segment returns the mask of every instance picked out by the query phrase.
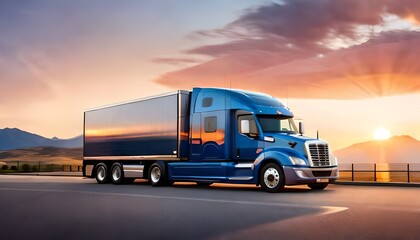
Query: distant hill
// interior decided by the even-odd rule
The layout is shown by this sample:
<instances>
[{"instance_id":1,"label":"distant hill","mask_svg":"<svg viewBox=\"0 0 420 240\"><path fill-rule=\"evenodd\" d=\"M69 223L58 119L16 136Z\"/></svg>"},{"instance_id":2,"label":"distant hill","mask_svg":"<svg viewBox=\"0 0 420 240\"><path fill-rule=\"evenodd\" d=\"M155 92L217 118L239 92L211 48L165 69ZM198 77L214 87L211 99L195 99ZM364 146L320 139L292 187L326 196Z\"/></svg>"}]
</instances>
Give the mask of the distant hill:
<instances>
[{"instance_id":1,"label":"distant hill","mask_svg":"<svg viewBox=\"0 0 420 240\"><path fill-rule=\"evenodd\" d=\"M0 162L20 161L31 162L37 162L39 161L60 164L72 162L74 163L82 161L82 148L68 148L46 147L35 147L37 148L15 149L17 150L0 151Z\"/></svg>"},{"instance_id":2,"label":"distant hill","mask_svg":"<svg viewBox=\"0 0 420 240\"><path fill-rule=\"evenodd\" d=\"M59 139L55 137L50 139L41 136L36 134L31 133L15 128L6 128L4 129L0 129L0 151L7 150L21 149L39 147L48 147L71 148L77 148L82 147L83 141L82 135L73 138L67 139Z\"/></svg>"},{"instance_id":3,"label":"distant hill","mask_svg":"<svg viewBox=\"0 0 420 240\"><path fill-rule=\"evenodd\" d=\"M68 148L46 147L38 147L34 148L19 149L4 151L0 151L0 161L42 161L55 159L56 160L60 159L61 160L65 159L68 160L82 160L83 156L83 152L82 148Z\"/></svg>"},{"instance_id":4,"label":"distant hill","mask_svg":"<svg viewBox=\"0 0 420 240\"><path fill-rule=\"evenodd\" d=\"M410 136L404 135L402 136L395 136L386 140L364 142L355 144L346 148L334 152L334 155L337 157L340 164L357 163L420 163L420 141L417 140Z\"/></svg>"}]
</instances>

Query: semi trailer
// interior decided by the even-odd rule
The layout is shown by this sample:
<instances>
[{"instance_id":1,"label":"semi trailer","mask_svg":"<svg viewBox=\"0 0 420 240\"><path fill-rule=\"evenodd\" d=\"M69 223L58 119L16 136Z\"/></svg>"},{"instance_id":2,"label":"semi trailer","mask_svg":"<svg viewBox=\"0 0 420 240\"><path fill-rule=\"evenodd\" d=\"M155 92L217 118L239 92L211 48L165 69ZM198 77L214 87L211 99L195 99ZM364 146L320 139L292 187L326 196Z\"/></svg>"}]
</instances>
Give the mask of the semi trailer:
<instances>
[{"instance_id":1,"label":"semi trailer","mask_svg":"<svg viewBox=\"0 0 420 240\"><path fill-rule=\"evenodd\" d=\"M215 183L255 184L268 192L277 192L282 190L284 186L305 184L315 190L321 190L338 178L337 160L332 154L326 141L305 136L303 122L296 123L292 111L278 100L270 95L241 90L216 88L193 88L192 92L183 90L89 110L84 113L83 176L95 179L98 183L102 184L111 182L115 184L130 183L139 178L148 180L152 186L169 185L177 181L195 182L200 185L208 185Z\"/></svg>"}]
</instances>

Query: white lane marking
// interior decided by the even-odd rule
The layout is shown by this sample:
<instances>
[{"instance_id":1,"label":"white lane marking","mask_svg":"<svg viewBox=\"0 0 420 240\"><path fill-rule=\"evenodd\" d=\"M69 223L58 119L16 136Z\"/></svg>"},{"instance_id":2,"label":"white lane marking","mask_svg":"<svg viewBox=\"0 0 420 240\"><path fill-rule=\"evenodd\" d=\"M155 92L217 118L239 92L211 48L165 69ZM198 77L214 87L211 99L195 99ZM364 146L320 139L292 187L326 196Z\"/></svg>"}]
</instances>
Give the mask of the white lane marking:
<instances>
[{"instance_id":1,"label":"white lane marking","mask_svg":"<svg viewBox=\"0 0 420 240\"><path fill-rule=\"evenodd\" d=\"M332 214L347 210L349 209L347 207L343 207L327 206L320 206L320 207L325 210L317 215L320 216Z\"/></svg>"},{"instance_id":2,"label":"white lane marking","mask_svg":"<svg viewBox=\"0 0 420 240\"><path fill-rule=\"evenodd\" d=\"M70 191L62 190L40 189L6 188L0 188L0 190L9 191L29 191L33 192L70 193L77 193L99 195L124 196L133 197L163 199L175 200L194 201L221 203L239 204L250 205L266 206L289 207L303 208L316 209L321 209L324 211L317 215L326 215L335 213L347 210L347 207L325 206L311 206L298 204L284 203L257 202L251 201L244 201L226 200L216 199L194 198L184 197L164 196L154 195L136 194L114 193L93 192L85 191Z\"/></svg>"}]
</instances>

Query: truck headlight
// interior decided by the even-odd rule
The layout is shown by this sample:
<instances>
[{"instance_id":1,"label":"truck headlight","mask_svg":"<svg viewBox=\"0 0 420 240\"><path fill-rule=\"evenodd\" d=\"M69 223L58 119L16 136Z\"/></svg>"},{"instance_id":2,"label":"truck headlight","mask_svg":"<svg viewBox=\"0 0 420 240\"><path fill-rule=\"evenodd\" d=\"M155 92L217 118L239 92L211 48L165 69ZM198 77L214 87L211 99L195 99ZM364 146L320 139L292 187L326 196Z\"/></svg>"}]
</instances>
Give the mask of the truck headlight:
<instances>
[{"instance_id":1,"label":"truck headlight","mask_svg":"<svg viewBox=\"0 0 420 240\"><path fill-rule=\"evenodd\" d=\"M336 157L331 153L329 155L331 165L338 165L338 162Z\"/></svg>"},{"instance_id":2,"label":"truck headlight","mask_svg":"<svg viewBox=\"0 0 420 240\"><path fill-rule=\"evenodd\" d=\"M307 165L307 162L306 164L305 160L302 159L297 157L289 156L290 161L294 164L292 165Z\"/></svg>"}]
</instances>

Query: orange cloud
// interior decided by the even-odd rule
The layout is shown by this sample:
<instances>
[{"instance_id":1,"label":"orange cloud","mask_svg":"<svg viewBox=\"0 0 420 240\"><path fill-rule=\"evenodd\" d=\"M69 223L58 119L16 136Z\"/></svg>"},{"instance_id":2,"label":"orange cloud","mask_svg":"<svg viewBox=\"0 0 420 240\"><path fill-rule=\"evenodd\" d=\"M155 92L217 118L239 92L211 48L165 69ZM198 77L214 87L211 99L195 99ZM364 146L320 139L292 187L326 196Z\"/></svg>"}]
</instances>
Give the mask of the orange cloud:
<instances>
[{"instance_id":1,"label":"orange cloud","mask_svg":"<svg viewBox=\"0 0 420 240\"><path fill-rule=\"evenodd\" d=\"M405 36L403 32L395 32L385 34L373 40L361 45L337 51L331 51L321 55L299 52L290 52L286 55L260 51L250 51L232 54L189 68L167 74L157 81L172 87L190 88L196 85L211 85L226 87L229 80L235 87L244 87L256 89L261 89L277 96L297 98L326 98L343 99L395 95L420 91L420 63L420 37L420 33L409 34Z\"/></svg>"},{"instance_id":2,"label":"orange cloud","mask_svg":"<svg viewBox=\"0 0 420 240\"><path fill-rule=\"evenodd\" d=\"M327 53L322 58L314 57L303 59L253 72L242 77L241 81L246 84L252 83L254 79L259 79L268 85L272 85L271 92L285 96L303 98L360 98L395 95L420 91L420 51L418 47L420 43L420 33L417 38L413 39L394 42L383 42L379 40L375 43L368 42L359 46ZM385 39L393 34L381 36ZM288 88L288 92L284 92L284 88Z\"/></svg>"},{"instance_id":3,"label":"orange cloud","mask_svg":"<svg viewBox=\"0 0 420 240\"><path fill-rule=\"evenodd\" d=\"M244 14L224 28L208 31L200 31L196 33L206 37L217 35L229 37L234 41L221 44L198 47L187 51L188 54L198 54L212 56L213 60L166 74L156 80L158 83L175 88L190 88L196 86L211 86L244 88L264 91L280 97L347 99L397 95L420 91L420 53L420 32L404 30L385 30L370 33L366 29L385 26L383 14L393 14L405 19L417 19L420 15L420 4L408 0L396 1L377 0L369 1L353 0L335 1L331 0L321 1L286 0L281 4L274 3L247 10ZM346 41L345 48L336 49L330 44L335 41Z\"/></svg>"}]
</instances>

